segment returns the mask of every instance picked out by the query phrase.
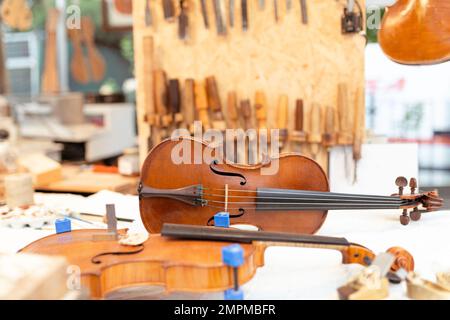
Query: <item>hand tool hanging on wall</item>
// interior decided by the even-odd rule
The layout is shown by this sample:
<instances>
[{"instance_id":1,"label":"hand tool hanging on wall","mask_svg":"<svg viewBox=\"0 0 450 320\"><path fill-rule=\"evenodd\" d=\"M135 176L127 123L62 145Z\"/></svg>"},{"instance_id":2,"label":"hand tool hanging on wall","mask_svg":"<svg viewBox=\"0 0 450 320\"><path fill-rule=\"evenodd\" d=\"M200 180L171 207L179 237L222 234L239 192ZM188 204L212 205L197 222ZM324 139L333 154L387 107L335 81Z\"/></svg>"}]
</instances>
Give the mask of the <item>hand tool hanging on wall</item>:
<instances>
[{"instance_id":1,"label":"hand tool hanging on wall","mask_svg":"<svg viewBox=\"0 0 450 320\"><path fill-rule=\"evenodd\" d=\"M230 27L234 27L235 15L235 0L228 0L228 11L229 23Z\"/></svg>"},{"instance_id":2,"label":"hand tool hanging on wall","mask_svg":"<svg viewBox=\"0 0 450 320\"><path fill-rule=\"evenodd\" d=\"M258 7L260 10L264 10L265 8L265 0L258 0Z\"/></svg>"},{"instance_id":3,"label":"hand tool hanging on wall","mask_svg":"<svg viewBox=\"0 0 450 320\"><path fill-rule=\"evenodd\" d=\"M300 1L301 15L301 20L303 24L308 24L308 10L306 0L298 0Z\"/></svg>"},{"instance_id":4,"label":"hand tool hanging on wall","mask_svg":"<svg viewBox=\"0 0 450 320\"><path fill-rule=\"evenodd\" d=\"M169 114L168 99L167 81L166 74L163 70L154 70L153 73L154 98L155 108L157 114L156 119L156 124L158 128L157 134L153 140L155 144L160 142L164 138L168 136L167 130L170 125L172 121L172 116Z\"/></svg>"},{"instance_id":5,"label":"hand tool hanging on wall","mask_svg":"<svg viewBox=\"0 0 450 320\"><path fill-rule=\"evenodd\" d=\"M292 8L292 0L286 0L286 11L289 12Z\"/></svg>"},{"instance_id":6,"label":"hand tool hanging on wall","mask_svg":"<svg viewBox=\"0 0 450 320\"><path fill-rule=\"evenodd\" d=\"M307 136L305 131L304 130L304 104L302 99L301 99L296 100L295 118L294 131L292 132L290 140L295 144L294 149L296 151L300 152L302 151L301 147L306 141Z\"/></svg>"},{"instance_id":7,"label":"hand tool hanging on wall","mask_svg":"<svg viewBox=\"0 0 450 320\"><path fill-rule=\"evenodd\" d=\"M170 79L168 86L168 100L169 110L173 118L172 123L173 123L172 128L176 129L180 127L183 121L183 116L181 112L181 106L180 87L178 79Z\"/></svg>"},{"instance_id":8,"label":"hand tool hanging on wall","mask_svg":"<svg viewBox=\"0 0 450 320\"><path fill-rule=\"evenodd\" d=\"M288 131L288 96L286 95L281 95L279 98L277 108L277 127L280 131L280 142L279 140L280 148L280 152L286 146L288 139L289 136Z\"/></svg>"},{"instance_id":9,"label":"hand tool hanging on wall","mask_svg":"<svg viewBox=\"0 0 450 320\"><path fill-rule=\"evenodd\" d=\"M226 130L226 125L224 117L222 111L222 106L219 94L219 92L216 80L214 76L206 77L206 85L208 104L209 108L211 112L212 125L214 129L222 130Z\"/></svg>"},{"instance_id":10,"label":"hand tool hanging on wall","mask_svg":"<svg viewBox=\"0 0 450 320\"><path fill-rule=\"evenodd\" d=\"M151 6L151 0L145 0L145 9L144 7L145 13L145 26L148 27L152 25L153 23L152 11Z\"/></svg>"},{"instance_id":11,"label":"hand tool hanging on wall","mask_svg":"<svg viewBox=\"0 0 450 320\"><path fill-rule=\"evenodd\" d=\"M93 21L91 17L84 16L81 20L81 29L83 40L87 50L88 59L89 63L89 67L91 78L94 82L98 82L104 79L106 71L106 63L102 55L98 49L95 44L95 26Z\"/></svg>"},{"instance_id":12,"label":"hand tool hanging on wall","mask_svg":"<svg viewBox=\"0 0 450 320\"><path fill-rule=\"evenodd\" d=\"M338 134L336 128L336 118L337 120L336 113L337 113L335 108L330 106L329 106L325 108L325 114L324 112L325 117L324 126L324 132L322 136L322 143L325 148L329 148L336 145L338 141Z\"/></svg>"},{"instance_id":13,"label":"hand tool hanging on wall","mask_svg":"<svg viewBox=\"0 0 450 320\"><path fill-rule=\"evenodd\" d=\"M57 47L56 36L58 20L60 15L59 9L49 9L47 14L46 27L46 40L45 49L44 68L42 76L42 93L56 93L60 91L58 70Z\"/></svg>"},{"instance_id":14,"label":"hand tool hanging on wall","mask_svg":"<svg viewBox=\"0 0 450 320\"><path fill-rule=\"evenodd\" d=\"M214 11L215 17L216 26L217 34L220 35L226 35L227 33L226 26L224 21L224 17L223 15L225 11L224 12L223 1L225 0L213 0Z\"/></svg>"},{"instance_id":15,"label":"hand tool hanging on wall","mask_svg":"<svg viewBox=\"0 0 450 320\"><path fill-rule=\"evenodd\" d=\"M235 91L232 91L228 93L227 98L227 124L228 128L235 129L239 128L240 126L239 122L239 118L237 110L237 95Z\"/></svg>"},{"instance_id":16,"label":"hand tool hanging on wall","mask_svg":"<svg viewBox=\"0 0 450 320\"><path fill-rule=\"evenodd\" d=\"M365 125L364 121L365 115L365 101L364 90L362 87L358 87L356 93L355 105L354 118L353 146L354 173L353 183L357 183L357 166L359 161L362 157L362 145L364 137Z\"/></svg>"},{"instance_id":17,"label":"hand tool hanging on wall","mask_svg":"<svg viewBox=\"0 0 450 320\"><path fill-rule=\"evenodd\" d=\"M340 145L352 145L352 122L351 118L352 114L349 101L349 97L348 88L346 83L338 83L338 101L337 106L338 104L339 124L339 136L338 141Z\"/></svg>"},{"instance_id":18,"label":"hand tool hanging on wall","mask_svg":"<svg viewBox=\"0 0 450 320\"><path fill-rule=\"evenodd\" d=\"M249 99L244 99L246 100L241 100L240 104L240 108L243 121L244 125L244 130L252 129L254 126L252 119L252 111L251 104ZM258 159L257 150L257 136L248 135L248 152L246 152L248 156L247 159L246 164L253 164L257 163L257 157Z\"/></svg>"},{"instance_id":19,"label":"hand tool hanging on wall","mask_svg":"<svg viewBox=\"0 0 450 320\"><path fill-rule=\"evenodd\" d=\"M196 80L194 88L195 96L195 104L198 116L199 121L201 121L203 128L203 129L207 130L211 128L209 116L208 111L208 105L207 94L205 86L201 82L197 81Z\"/></svg>"},{"instance_id":20,"label":"hand tool hanging on wall","mask_svg":"<svg viewBox=\"0 0 450 320\"><path fill-rule=\"evenodd\" d=\"M389 196L338 193L330 193L328 179L323 169L314 161L306 157L293 155L281 155L272 161L277 160L276 171L269 176L262 171L270 164L247 167L224 163L223 155L218 152L223 146L199 141L189 137L178 141L166 140L149 154L143 164L139 192L141 218L148 231L152 233L160 232L163 223L176 223L206 225L214 220L214 215L219 211L227 210L233 220L231 224L247 224L255 226L260 230L284 232L315 233L325 221L328 210L379 210L373 212L378 215L380 209L399 209L409 211L412 219L420 218L421 212L435 211L442 207L443 201L439 196L437 191L418 193L412 189L410 194L406 194L403 188L401 193ZM182 145L184 150L198 150L198 154L212 155L198 164L178 163L170 161L174 148L178 149ZM406 223L402 217L401 223Z\"/></svg>"},{"instance_id":21,"label":"hand tool hanging on wall","mask_svg":"<svg viewBox=\"0 0 450 320\"><path fill-rule=\"evenodd\" d=\"M263 129L267 129L267 108L268 110L267 101L264 91L256 91L255 96L255 111L257 123L257 126L259 130Z\"/></svg>"},{"instance_id":22,"label":"hand tool hanging on wall","mask_svg":"<svg viewBox=\"0 0 450 320\"><path fill-rule=\"evenodd\" d=\"M247 0L241 0L241 5L242 23L242 29L243 31L247 31L249 26L249 20L248 9L248 5Z\"/></svg>"},{"instance_id":23,"label":"hand tool hanging on wall","mask_svg":"<svg viewBox=\"0 0 450 320\"><path fill-rule=\"evenodd\" d=\"M163 10L164 19L170 22L174 21L175 19L175 9L174 5L173 0L162 0Z\"/></svg>"},{"instance_id":24,"label":"hand tool hanging on wall","mask_svg":"<svg viewBox=\"0 0 450 320\"><path fill-rule=\"evenodd\" d=\"M310 114L310 121L309 132L307 138L310 148L311 155L314 160L316 160L318 155L320 151L320 146L322 141L321 128L321 108L319 104L313 103L311 107Z\"/></svg>"},{"instance_id":25,"label":"hand tool hanging on wall","mask_svg":"<svg viewBox=\"0 0 450 320\"><path fill-rule=\"evenodd\" d=\"M144 36L142 49L143 47L142 55L147 58L143 62L143 82L144 90L139 91L139 94L144 94L145 114L145 119L146 123L150 126L150 136L148 140L148 144L147 149L150 150L156 145L156 138L154 138L158 136L158 121L155 110L155 103L153 91L154 90L153 77L152 62L151 64L153 53L153 37L149 36Z\"/></svg>"},{"instance_id":26,"label":"hand tool hanging on wall","mask_svg":"<svg viewBox=\"0 0 450 320\"><path fill-rule=\"evenodd\" d=\"M188 1L186 0L181 0L179 1L180 9L180 13L178 17L178 35L181 40L187 40L188 36L189 21L188 14Z\"/></svg>"},{"instance_id":27,"label":"hand tool hanging on wall","mask_svg":"<svg viewBox=\"0 0 450 320\"><path fill-rule=\"evenodd\" d=\"M341 19L341 26L343 34L352 33L357 33L362 31L363 27L363 14L362 9L359 3L355 0L347 0L347 4L345 8L344 7L344 12ZM359 12L354 12L355 2L358 7Z\"/></svg>"},{"instance_id":28,"label":"hand tool hanging on wall","mask_svg":"<svg viewBox=\"0 0 450 320\"><path fill-rule=\"evenodd\" d=\"M195 119L195 102L194 83L194 79L186 79L183 91L182 102L182 112L184 120L186 127L192 135L194 133L193 126Z\"/></svg>"},{"instance_id":29,"label":"hand tool hanging on wall","mask_svg":"<svg viewBox=\"0 0 450 320\"><path fill-rule=\"evenodd\" d=\"M200 0L201 8L202 15L205 28L208 29L209 27L209 23L208 12L207 7L206 0Z\"/></svg>"},{"instance_id":30,"label":"hand tool hanging on wall","mask_svg":"<svg viewBox=\"0 0 450 320\"><path fill-rule=\"evenodd\" d=\"M278 4L278 0L273 0L273 6L274 14L275 22L278 22L279 20L279 15Z\"/></svg>"}]
</instances>

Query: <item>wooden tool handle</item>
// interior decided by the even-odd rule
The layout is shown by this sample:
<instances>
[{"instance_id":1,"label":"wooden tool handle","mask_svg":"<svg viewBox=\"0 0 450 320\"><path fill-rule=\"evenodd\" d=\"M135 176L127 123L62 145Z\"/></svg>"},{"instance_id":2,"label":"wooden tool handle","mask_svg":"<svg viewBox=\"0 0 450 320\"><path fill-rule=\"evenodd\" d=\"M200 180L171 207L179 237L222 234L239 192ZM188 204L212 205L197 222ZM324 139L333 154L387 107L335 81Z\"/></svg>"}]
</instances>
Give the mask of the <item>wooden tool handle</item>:
<instances>
[{"instance_id":1,"label":"wooden tool handle","mask_svg":"<svg viewBox=\"0 0 450 320\"><path fill-rule=\"evenodd\" d=\"M195 120L195 103L194 84L194 80L192 79L186 79L185 81L185 85L183 90L182 107L182 112L184 117L184 121L188 126L192 125Z\"/></svg>"},{"instance_id":2,"label":"wooden tool handle","mask_svg":"<svg viewBox=\"0 0 450 320\"><path fill-rule=\"evenodd\" d=\"M255 96L255 110L256 118L258 123L258 127L259 129L263 129L267 128L267 102L265 94L263 91L256 91Z\"/></svg>"},{"instance_id":3,"label":"wooden tool handle","mask_svg":"<svg viewBox=\"0 0 450 320\"><path fill-rule=\"evenodd\" d=\"M348 88L346 83L338 83L338 103L339 125L339 144L347 144L347 145L352 143L352 137L351 118L352 114L350 109Z\"/></svg>"},{"instance_id":4,"label":"wooden tool handle","mask_svg":"<svg viewBox=\"0 0 450 320\"><path fill-rule=\"evenodd\" d=\"M240 105L240 109L242 116L242 117L244 124L244 129L246 130L251 128L252 126L251 115L252 117L251 105L250 100L246 99L245 100L241 100Z\"/></svg>"},{"instance_id":5,"label":"wooden tool handle","mask_svg":"<svg viewBox=\"0 0 450 320\"><path fill-rule=\"evenodd\" d=\"M295 123L295 131L304 131L304 104L302 99L298 99L297 101L296 99L296 104Z\"/></svg>"},{"instance_id":6,"label":"wooden tool handle","mask_svg":"<svg viewBox=\"0 0 450 320\"><path fill-rule=\"evenodd\" d=\"M177 79L170 79L169 82L169 96L168 94L169 102L169 109L173 114L180 113L181 107L180 95L180 91L179 80Z\"/></svg>"},{"instance_id":7,"label":"wooden tool handle","mask_svg":"<svg viewBox=\"0 0 450 320\"><path fill-rule=\"evenodd\" d=\"M228 122L228 126L235 129L238 127L239 117L238 119L237 106L237 95L235 91L232 91L228 93L227 98L227 112L228 112L227 116Z\"/></svg>"},{"instance_id":8,"label":"wooden tool handle","mask_svg":"<svg viewBox=\"0 0 450 320\"><path fill-rule=\"evenodd\" d=\"M354 137L353 144L353 159L356 161L360 160L362 156L362 150L361 150L364 137L364 132L365 126L364 122L365 108L365 101L364 90L362 87L358 87L356 94L355 109L354 130L353 139Z\"/></svg>"},{"instance_id":9,"label":"wooden tool handle","mask_svg":"<svg viewBox=\"0 0 450 320\"><path fill-rule=\"evenodd\" d=\"M48 15L46 23L46 32L47 36L45 48L45 55L44 70L42 76L42 93L56 93L60 91L58 69L57 60L58 62L57 55L56 30L59 17L60 14L58 9L51 9L48 11Z\"/></svg>"},{"instance_id":10,"label":"wooden tool handle","mask_svg":"<svg viewBox=\"0 0 450 320\"><path fill-rule=\"evenodd\" d=\"M288 107L288 99L287 95L281 95L279 98L278 102L277 111L277 128L282 129L286 129L287 127Z\"/></svg>"},{"instance_id":11,"label":"wooden tool handle","mask_svg":"<svg viewBox=\"0 0 450 320\"><path fill-rule=\"evenodd\" d=\"M215 113L220 112L222 111L222 107L217 84L216 80L214 76L209 76L211 77L206 78L206 86L208 101L208 106L210 107L211 111Z\"/></svg>"},{"instance_id":12,"label":"wooden tool handle","mask_svg":"<svg viewBox=\"0 0 450 320\"><path fill-rule=\"evenodd\" d=\"M310 131L308 135L308 142L313 143L321 143L322 136L321 133L321 108L319 104L315 103L313 103L311 107L310 116Z\"/></svg>"},{"instance_id":13,"label":"wooden tool handle","mask_svg":"<svg viewBox=\"0 0 450 320\"><path fill-rule=\"evenodd\" d=\"M195 91L195 104L199 119L201 121L204 128L210 128L210 123L208 111L208 107L207 94L205 86L201 83L199 82L195 82L194 93Z\"/></svg>"},{"instance_id":14,"label":"wooden tool handle","mask_svg":"<svg viewBox=\"0 0 450 320\"><path fill-rule=\"evenodd\" d=\"M151 93L153 90L152 61L151 57L153 56L153 37L149 36L145 36L143 40L143 56L147 58L144 60L143 71L143 90L138 92L144 95L145 106L145 110L146 114L145 117L148 124L152 125L156 124L155 115L155 102L153 97Z\"/></svg>"},{"instance_id":15,"label":"wooden tool handle","mask_svg":"<svg viewBox=\"0 0 450 320\"><path fill-rule=\"evenodd\" d=\"M330 106L328 106L325 110L325 120L324 133L322 139L323 144L325 147L329 147L333 146L337 144L336 120L336 109Z\"/></svg>"},{"instance_id":16,"label":"wooden tool handle","mask_svg":"<svg viewBox=\"0 0 450 320\"><path fill-rule=\"evenodd\" d=\"M155 108L157 115L158 120L160 125L165 126L169 125L169 121L167 117L168 113L168 95L166 75L163 70L154 70L153 73L154 97Z\"/></svg>"},{"instance_id":17,"label":"wooden tool handle","mask_svg":"<svg viewBox=\"0 0 450 320\"><path fill-rule=\"evenodd\" d=\"M175 9L174 5L173 0L163 0L163 9L164 19L168 20L169 21L173 21L175 18Z\"/></svg>"},{"instance_id":18,"label":"wooden tool handle","mask_svg":"<svg viewBox=\"0 0 450 320\"><path fill-rule=\"evenodd\" d=\"M87 84L90 80L90 76L83 50L82 45L82 37L80 29L75 28L73 29L68 29L68 36L71 41L73 49L72 60L71 58L70 67L71 75L75 81L81 84Z\"/></svg>"}]
</instances>

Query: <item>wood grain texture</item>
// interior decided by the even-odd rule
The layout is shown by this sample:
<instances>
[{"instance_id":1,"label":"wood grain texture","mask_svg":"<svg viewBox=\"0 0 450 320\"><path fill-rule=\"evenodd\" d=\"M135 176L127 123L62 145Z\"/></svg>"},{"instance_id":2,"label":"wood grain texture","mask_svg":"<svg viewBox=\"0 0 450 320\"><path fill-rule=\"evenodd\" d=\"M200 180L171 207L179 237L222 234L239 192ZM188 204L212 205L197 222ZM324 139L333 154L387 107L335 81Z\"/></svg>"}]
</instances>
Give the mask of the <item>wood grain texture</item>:
<instances>
[{"instance_id":1,"label":"wood grain texture","mask_svg":"<svg viewBox=\"0 0 450 320\"><path fill-rule=\"evenodd\" d=\"M227 37L216 34L212 2L207 4L210 28L205 30L201 13L200 1L189 1L189 40L180 41L177 36L177 23L165 23L162 11L161 0L155 1L152 6L155 25L151 27L145 27L144 0L135 0L134 27L136 75L138 82L138 116L140 135L149 135L148 125L141 119L145 102L141 79L145 77L142 67L144 63L152 63L153 68L162 68L171 76L181 80L192 78L198 81L212 75L216 77L221 101L226 101L228 92L236 92L238 101L253 98L257 90L265 91L267 99L267 127L272 128L276 127L276 108L279 95L286 94L289 98L289 108L288 129L294 129L295 100L300 98L304 100L306 118L313 101L323 105L335 106L337 102L337 84L344 81L348 84L350 101L354 101L355 89L364 82L364 53L365 39L358 35L342 35L340 18L344 9L341 2L325 0L308 1L308 24L301 23L300 3L294 0L292 10L286 12L284 2L279 1L279 23L274 22L272 4L266 3L266 10L258 10L258 0L248 0L249 27L246 33L241 30L240 1L235 1L235 22L234 27L227 26ZM142 39L148 36L154 37L154 49L153 57L142 56ZM141 163L148 151L141 145ZM326 157L324 151L324 156L320 158L320 163L326 166ZM309 131L309 126L305 123L305 131ZM364 1L360 4L364 7Z\"/></svg>"},{"instance_id":2,"label":"wood grain texture","mask_svg":"<svg viewBox=\"0 0 450 320\"><path fill-rule=\"evenodd\" d=\"M397 62L404 64L418 65L423 64L434 64L450 60L450 3L448 0L398 0L395 4L388 8L383 18L378 36L380 45L386 55L391 59Z\"/></svg>"}]
</instances>

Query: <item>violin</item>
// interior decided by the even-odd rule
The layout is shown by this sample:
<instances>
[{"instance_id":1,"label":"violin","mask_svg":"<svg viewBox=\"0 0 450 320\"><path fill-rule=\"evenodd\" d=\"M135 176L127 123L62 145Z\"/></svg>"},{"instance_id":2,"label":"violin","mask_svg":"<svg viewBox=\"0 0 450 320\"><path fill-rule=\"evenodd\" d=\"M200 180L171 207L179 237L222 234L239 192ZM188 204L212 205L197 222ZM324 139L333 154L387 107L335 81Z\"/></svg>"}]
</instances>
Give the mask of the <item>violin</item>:
<instances>
[{"instance_id":1,"label":"violin","mask_svg":"<svg viewBox=\"0 0 450 320\"><path fill-rule=\"evenodd\" d=\"M450 60L450 2L447 0L399 0L394 4L387 8L381 23L381 27L378 33L379 44L386 55L391 59L399 63L411 65L434 64L444 62Z\"/></svg>"},{"instance_id":2,"label":"violin","mask_svg":"<svg viewBox=\"0 0 450 320\"><path fill-rule=\"evenodd\" d=\"M313 234L320 228L326 219L328 210L397 209L403 210L399 221L404 225L420 219L422 212L435 210L443 205L437 191L416 193L417 183L415 179L410 180L411 194L405 194L404 189L409 183L403 176L397 179L398 193L390 196L333 193L329 192L329 184L324 170L313 160L295 153L284 154L257 165L240 165L229 162L222 157L223 145L213 146L186 136L177 141L168 140L164 141L152 149L143 164L141 172L141 181L138 189L141 219L149 233L160 233L163 223L187 224L204 226L212 224L215 214L219 211L230 212L230 223L250 225L266 231ZM279 168L275 174L267 174L270 166Z\"/></svg>"},{"instance_id":3,"label":"violin","mask_svg":"<svg viewBox=\"0 0 450 320\"><path fill-rule=\"evenodd\" d=\"M339 250L342 254L342 260L344 264L356 263L369 266L375 255L372 251L360 245L351 243L344 238L278 233L269 233L258 231L245 231L232 229L178 225L164 225L163 234L150 235L144 242L125 246L121 240L126 239L128 230L118 230L118 239L107 238L108 230L77 230L66 233L55 234L36 241L21 249L20 253L64 256L70 265L79 266L81 285L89 289L92 298L104 298L109 293L121 288L143 285L152 285L163 286L167 292L202 292L221 291L232 288L235 284L234 271L222 262L222 248L236 242L240 243L243 250L244 261L237 271L239 285L246 283L254 276L256 269L264 265L264 253L266 248L275 245ZM396 247L388 250L396 257L391 269L395 271L401 268L409 271L414 269L414 259L406 250Z\"/></svg>"}]
</instances>

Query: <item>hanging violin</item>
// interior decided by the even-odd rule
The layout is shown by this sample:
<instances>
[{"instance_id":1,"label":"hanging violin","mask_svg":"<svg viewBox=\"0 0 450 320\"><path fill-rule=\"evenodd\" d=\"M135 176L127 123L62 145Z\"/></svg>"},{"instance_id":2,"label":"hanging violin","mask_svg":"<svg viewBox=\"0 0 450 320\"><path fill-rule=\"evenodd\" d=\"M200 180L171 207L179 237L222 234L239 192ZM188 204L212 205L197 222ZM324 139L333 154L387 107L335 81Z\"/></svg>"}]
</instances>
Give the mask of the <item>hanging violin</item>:
<instances>
[{"instance_id":1,"label":"hanging violin","mask_svg":"<svg viewBox=\"0 0 450 320\"><path fill-rule=\"evenodd\" d=\"M404 188L409 183L402 176L395 181L399 189L398 194L389 196L329 193L329 185L325 172L316 162L306 157L292 153L281 155L276 159L271 159L262 164L249 166L229 163L222 159L223 146L211 146L187 137L178 141L166 140L155 147L149 154L143 164L139 189L140 209L141 218L147 230L151 233L160 233L163 223L189 224L202 226L211 225L214 215L219 211L229 212L232 224L244 224L256 226L261 230L270 231L313 234L321 227L327 217L327 210L402 209L401 223L407 225L411 219L415 221L420 220L422 211L432 211L442 207L442 200L436 191L421 193L416 193L417 184L414 178L410 180L411 194L404 194ZM275 174L261 174L272 165L279 168ZM426 210L418 210L421 205Z\"/></svg>"},{"instance_id":2,"label":"hanging violin","mask_svg":"<svg viewBox=\"0 0 450 320\"><path fill-rule=\"evenodd\" d=\"M245 231L230 229L181 225L164 225L163 235L150 235L147 240L136 242L128 241L132 235L127 235L125 230L119 230L117 239L111 239L109 230L79 230L52 235L36 241L22 249L20 253L64 256L70 265L79 267L80 284L88 288L92 298L103 298L109 293L121 288L143 285L164 286L167 292L204 292L221 291L232 288L235 284L234 273L222 260L222 248L236 242L241 243L245 260L238 271L238 281L240 285L249 281L254 275L257 268L264 265L264 253L266 248L272 245L331 249L341 251L344 264L356 263L368 266L375 257L373 252L362 246L348 242L345 238L340 238L254 231ZM387 250L397 258L391 268L393 272L401 268L410 271L414 269L414 258L405 250L397 247Z\"/></svg>"},{"instance_id":3,"label":"hanging violin","mask_svg":"<svg viewBox=\"0 0 450 320\"><path fill-rule=\"evenodd\" d=\"M399 63L411 65L432 64L444 62L450 60L450 2L447 0L397 0L396 3L386 9L378 35L379 44L386 55L391 59Z\"/></svg>"}]
</instances>

